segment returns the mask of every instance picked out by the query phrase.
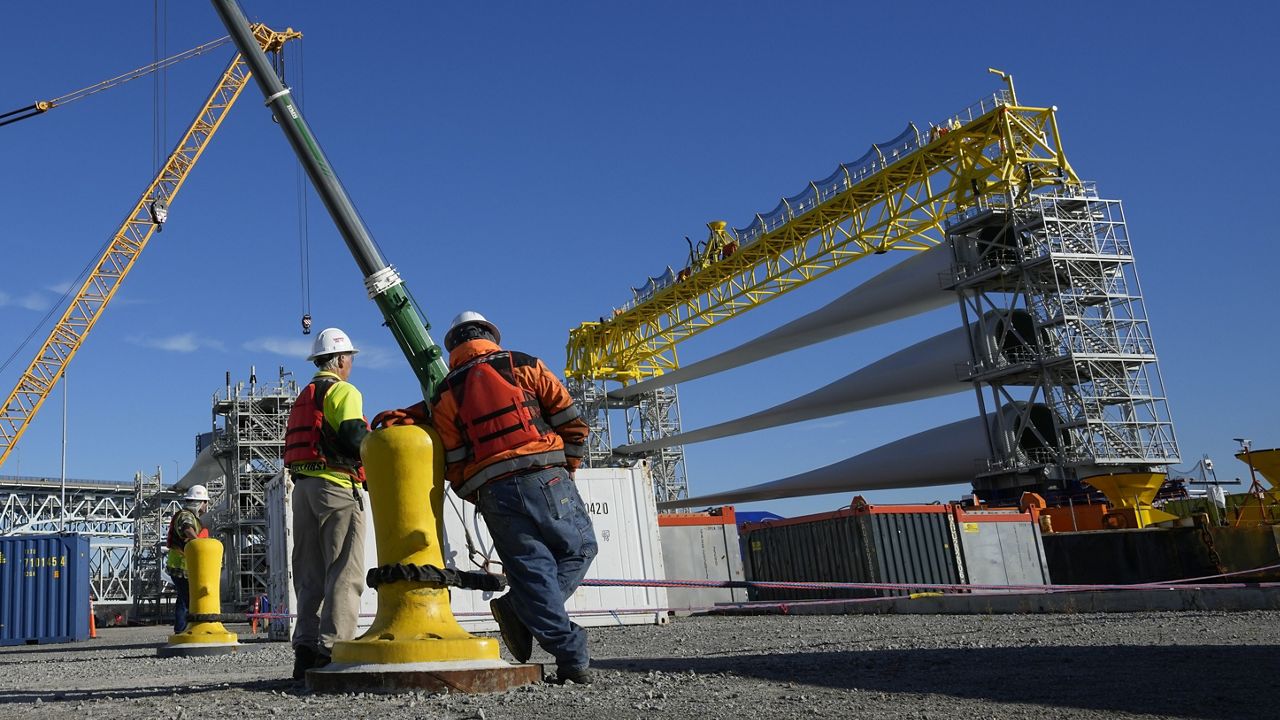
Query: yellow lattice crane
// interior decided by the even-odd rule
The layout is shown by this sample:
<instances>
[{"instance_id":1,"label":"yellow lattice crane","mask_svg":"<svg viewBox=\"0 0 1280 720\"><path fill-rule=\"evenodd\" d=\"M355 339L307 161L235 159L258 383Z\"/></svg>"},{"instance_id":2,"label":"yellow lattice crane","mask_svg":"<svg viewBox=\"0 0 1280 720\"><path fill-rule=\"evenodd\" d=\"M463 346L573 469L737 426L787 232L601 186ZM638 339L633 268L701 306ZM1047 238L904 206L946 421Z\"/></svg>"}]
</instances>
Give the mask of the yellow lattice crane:
<instances>
[{"instance_id":1,"label":"yellow lattice crane","mask_svg":"<svg viewBox=\"0 0 1280 720\"><path fill-rule=\"evenodd\" d=\"M34 358L0 408L0 466L5 461L133 266L153 234L165 221L171 203L252 75L242 55L236 54L173 152L127 216L51 331ZM265 51L279 52L287 41L301 37L300 33L287 29L278 32L259 24L252 27L254 37ZM38 103L32 107L39 112L85 95L82 90L50 103ZM140 75L135 71L91 87L114 86ZM212 45L225 43L225 39L196 48L202 52ZM189 51L176 57L189 57L197 52ZM165 66L163 61L148 68L155 69Z\"/></svg>"},{"instance_id":2,"label":"yellow lattice crane","mask_svg":"<svg viewBox=\"0 0 1280 720\"><path fill-rule=\"evenodd\" d=\"M596 322L585 322L569 332L566 377L581 382L636 382L677 368L676 344L688 338L862 258L892 250L920 251L942 242L944 221L993 197L1017 197L1039 187L1079 182L1063 151L1053 108L1025 107L1018 103L1011 77L994 70L1008 87L925 130L911 125L895 139L875 146L860 160L841 166L828 178L810 183L800 194L783 199L775 209L729 235L723 223L710 223L711 235L703 248L718 250L691 254L691 266L663 282L649 283L631 304Z\"/></svg>"}]
</instances>

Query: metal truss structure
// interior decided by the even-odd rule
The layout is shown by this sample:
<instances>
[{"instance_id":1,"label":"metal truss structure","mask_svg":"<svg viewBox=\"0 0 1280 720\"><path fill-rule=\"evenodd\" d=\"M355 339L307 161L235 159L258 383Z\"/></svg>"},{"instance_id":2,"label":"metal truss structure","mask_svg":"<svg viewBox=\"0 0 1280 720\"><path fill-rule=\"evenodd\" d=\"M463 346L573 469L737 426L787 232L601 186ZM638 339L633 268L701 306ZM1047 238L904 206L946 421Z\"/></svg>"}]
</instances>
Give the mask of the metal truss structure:
<instances>
[{"instance_id":1,"label":"metal truss structure","mask_svg":"<svg viewBox=\"0 0 1280 720\"><path fill-rule=\"evenodd\" d=\"M627 445L679 434L681 429L678 396L675 388L666 387L642 394L627 403L625 408L627 439ZM688 498L688 491L683 446L677 445L659 449L645 455L649 463L654 483L657 502Z\"/></svg>"},{"instance_id":2,"label":"metal truss structure","mask_svg":"<svg viewBox=\"0 0 1280 720\"><path fill-rule=\"evenodd\" d=\"M229 382L225 393L214 396L212 412L214 416L213 454L225 472L225 490L219 495L212 495L214 511L208 523L225 544L223 600L239 607L248 606L254 597L267 593L269 578L265 484L283 469L284 443L289 414L299 391L297 383L280 367L278 380L273 384L260 386L253 371L247 384L241 382L232 387Z\"/></svg>"},{"instance_id":3,"label":"metal truss structure","mask_svg":"<svg viewBox=\"0 0 1280 720\"><path fill-rule=\"evenodd\" d=\"M840 165L830 177L810 183L801 193L784 199L769 213L756 215L748 226L727 231L723 223L710 223L711 236L703 247L716 252L692 258L688 268L650 282L622 310L572 329L567 347L566 379L581 392L574 395L594 428L609 428L609 404L599 398L606 382L627 384L677 369L676 344L867 256L895 250L920 251L944 242L946 221L991 195L1023 196L1039 189L1079 182L1063 151L1053 108L1019 106L1011 79L1007 88L924 130L912 124L892 141L874 145L860 160ZM659 417L656 409L676 407L674 401L642 394L628 404L628 435L680 432L678 414ZM682 446L649 455L661 500L687 492ZM588 455L590 464L618 464L598 450Z\"/></svg>"},{"instance_id":4,"label":"metal truss structure","mask_svg":"<svg viewBox=\"0 0 1280 720\"><path fill-rule=\"evenodd\" d=\"M0 535L48 534L63 532L84 534L91 538L90 567L91 599L97 603L132 603L134 596L134 523L136 500L131 484L69 479L66 484L66 503L64 507L61 480L32 477L0 476Z\"/></svg>"},{"instance_id":5,"label":"metal truss structure","mask_svg":"<svg viewBox=\"0 0 1280 720\"><path fill-rule=\"evenodd\" d=\"M139 472L135 474L134 485L135 507L133 547L133 603L135 616L156 618L165 610L167 595L172 595L172 587L163 574L168 523L181 506L180 493L163 490L162 474L158 468L154 474Z\"/></svg>"},{"instance_id":6,"label":"metal truss structure","mask_svg":"<svg viewBox=\"0 0 1280 720\"><path fill-rule=\"evenodd\" d=\"M623 407L609 398L603 381L570 377L566 379L567 388L581 411L584 421L588 423L589 432L584 463L587 467L608 467L617 465L619 459L613 452L610 408Z\"/></svg>"},{"instance_id":7,"label":"metal truss structure","mask_svg":"<svg viewBox=\"0 0 1280 720\"><path fill-rule=\"evenodd\" d=\"M948 235L957 259L952 287L959 293L962 314L976 341L966 375L972 381L993 436L1034 439L1024 444L992 442L988 464L975 481L975 489L986 499L1013 499L1025 489L1046 493L1078 490L1078 480L1097 474L1152 471L1180 461L1121 202L1099 198L1092 184L1079 184L1009 202L1008 196L991 195L953 222ZM1027 323L983 323L983 317L1010 317L1020 309ZM1017 354L987 352L990 347L1019 347Z\"/></svg>"},{"instance_id":8,"label":"metal truss structure","mask_svg":"<svg viewBox=\"0 0 1280 720\"><path fill-rule=\"evenodd\" d=\"M56 479L0 476L0 534L82 533L91 537L91 590L94 603L134 605L135 615L154 616L160 614L172 589L163 576L165 538L169 520L179 508L181 492L164 488L159 468L154 474L138 472L132 483L68 480L65 515L62 510L61 482ZM265 484L283 468L283 448L288 415L299 389L282 368L277 383L260 387L253 373L248 383L228 384L225 394L215 395L213 403L214 426L211 451L225 475L208 483L211 510L204 520L225 545L223 601L246 607L254 596L266 593L268 574L266 540Z\"/></svg>"},{"instance_id":9,"label":"metal truss structure","mask_svg":"<svg viewBox=\"0 0 1280 720\"><path fill-rule=\"evenodd\" d=\"M250 78L250 70L241 55L237 54L226 69L203 106L164 165L136 203L68 304L34 358L0 406L0 466L5 461L100 317L154 234L165 220L169 207ZM254 25L253 31L263 50L278 51L285 42L302 36L294 31L275 32L261 25Z\"/></svg>"},{"instance_id":10,"label":"metal truss structure","mask_svg":"<svg viewBox=\"0 0 1280 720\"><path fill-rule=\"evenodd\" d=\"M585 467L606 467L629 466L639 461L641 457L620 455L613 452L613 410L621 414L627 444L679 434L681 426L677 391L673 388L662 388L625 399L609 398L604 381L569 378L566 385L590 428L584 462ZM657 502L687 498L688 493L683 446L677 445L660 449L642 456L649 464Z\"/></svg>"},{"instance_id":11,"label":"metal truss structure","mask_svg":"<svg viewBox=\"0 0 1280 720\"><path fill-rule=\"evenodd\" d=\"M653 291L610 317L583 323L571 331L567 349L566 377L632 382L676 368L675 344L867 256L893 250L924 250L943 241L945 221L990 194L1020 195L1035 188L1078 181L1062 150L1053 108L1019 107L1011 90L983 99L931 129L922 130L913 125L891 142L875 146L865 159L840 167L829 178L811 183L801 194L785 199L767 215L758 215L748 227L734 230L737 249L708 265Z\"/></svg>"}]
</instances>

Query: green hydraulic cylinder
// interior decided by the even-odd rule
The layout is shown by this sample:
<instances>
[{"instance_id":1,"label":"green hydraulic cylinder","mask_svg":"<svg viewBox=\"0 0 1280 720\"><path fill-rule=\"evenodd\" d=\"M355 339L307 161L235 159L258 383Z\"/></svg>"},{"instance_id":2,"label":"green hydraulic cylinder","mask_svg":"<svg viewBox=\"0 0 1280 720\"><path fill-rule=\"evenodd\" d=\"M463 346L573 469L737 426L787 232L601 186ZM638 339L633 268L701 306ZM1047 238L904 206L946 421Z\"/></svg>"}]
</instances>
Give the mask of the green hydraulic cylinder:
<instances>
[{"instance_id":1,"label":"green hydraulic cylinder","mask_svg":"<svg viewBox=\"0 0 1280 720\"><path fill-rule=\"evenodd\" d=\"M239 51L249 66L278 124L284 133L361 270L369 297L374 300L420 382L425 398L429 399L435 388L448 372L441 348L430 338L428 324L395 269L386 263L300 111L253 36L248 21L236 0L211 0Z\"/></svg>"}]
</instances>

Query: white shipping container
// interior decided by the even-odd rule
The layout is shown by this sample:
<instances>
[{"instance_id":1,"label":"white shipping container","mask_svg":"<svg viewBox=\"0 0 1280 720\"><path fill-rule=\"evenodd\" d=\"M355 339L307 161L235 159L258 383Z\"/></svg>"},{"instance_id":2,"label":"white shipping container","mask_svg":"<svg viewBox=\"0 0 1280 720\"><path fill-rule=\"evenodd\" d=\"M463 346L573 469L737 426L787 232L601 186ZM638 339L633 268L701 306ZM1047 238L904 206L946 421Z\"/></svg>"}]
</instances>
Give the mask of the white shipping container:
<instances>
[{"instance_id":1,"label":"white shipping container","mask_svg":"<svg viewBox=\"0 0 1280 720\"><path fill-rule=\"evenodd\" d=\"M599 551L586 577L593 579L604 578L634 580L664 578L652 481L645 462L633 468L580 469L575 481L593 522ZM576 591L566 605L575 622L585 627L628 624L659 624L668 621L666 588L618 587L581 587ZM293 483L283 473L269 482L266 489L268 526L269 598L273 612L287 613L295 606L290 559L293 545L290 495ZM469 529L475 551L498 562L487 528L475 507L446 492L444 511L445 542L444 553L446 565L462 570L480 570L469 556L464 528ZM487 603L497 595L451 588L451 607L459 622L469 631L496 631ZM377 608L377 592L366 588L361 601L360 633L369 627ZM378 565L370 504L366 495L366 569ZM269 624L269 637L286 641L292 633L293 619Z\"/></svg>"}]
</instances>

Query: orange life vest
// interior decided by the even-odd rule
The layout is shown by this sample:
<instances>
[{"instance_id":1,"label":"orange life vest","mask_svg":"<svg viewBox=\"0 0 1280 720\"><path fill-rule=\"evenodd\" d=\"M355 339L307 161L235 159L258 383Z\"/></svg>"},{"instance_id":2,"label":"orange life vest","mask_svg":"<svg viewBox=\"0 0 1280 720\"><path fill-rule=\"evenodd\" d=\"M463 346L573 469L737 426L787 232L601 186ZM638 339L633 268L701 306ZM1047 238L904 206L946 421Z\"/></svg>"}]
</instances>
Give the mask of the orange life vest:
<instances>
[{"instance_id":1,"label":"orange life vest","mask_svg":"<svg viewBox=\"0 0 1280 720\"><path fill-rule=\"evenodd\" d=\"M361 483L365 483L365 475L360 458L346 455L339 451L336 432L324 418L324 399L328 391L338 381L328 378L318 378L309 383L299 395L290 414L288 427L286 431L284 462L290 469L306 471L330 470L346 474Z\"/></svg>"},{"instance_id":2,"label":"orange life vest","mask_svg":"<svg viewBox=\"0 0 1280 720\"><path fill-rule=\"evenodd\" d=\"M464 442L467 457L481 461L505 451L514 449L552 433L552 429L543 417L539 401L533 393L518 386L514 379L514 361L511 352L502 351L482 356L454 370L442 382L454 396L458 407L456 423Z\"/></svg>"}]
</instances>

